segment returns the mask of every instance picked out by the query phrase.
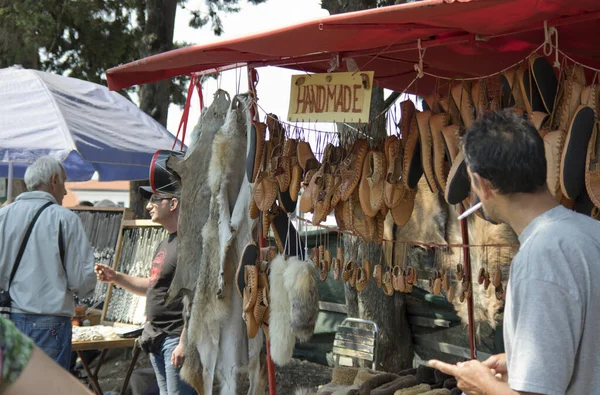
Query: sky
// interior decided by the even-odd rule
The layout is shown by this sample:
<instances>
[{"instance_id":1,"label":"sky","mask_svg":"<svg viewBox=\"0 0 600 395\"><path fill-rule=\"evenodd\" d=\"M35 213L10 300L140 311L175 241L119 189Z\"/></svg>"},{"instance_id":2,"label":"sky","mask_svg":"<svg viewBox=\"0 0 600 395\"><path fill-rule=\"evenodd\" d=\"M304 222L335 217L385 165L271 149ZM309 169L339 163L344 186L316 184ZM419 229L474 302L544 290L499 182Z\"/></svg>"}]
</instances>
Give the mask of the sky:
<instances>
[{"instance_id":1,"label":"sky","mask_svg":"<svg viewBox=\"0 0 600 395\"><path fill-rule=\"evenodd\" d=\"M206 26L201 29L192 29L188 24L190 13L185 9L178 8L174 36L174 41L184 41L193 44L205 44L225 39L240 37L254 33L270 30L314 19L325 17L329 15L328 11L321 9L320 0L268 0L264 3L259 5L252 5L245 0L241 0L240 4L241 12L221 15L225 33L218 37L213 34L210 25ZM259 83L257 87L258 103L265 111L276 114L280 119L285 119L288 111L291 75L299 72L281 68L271 67L258 68L259 78ZM203 85L203 94L206 107L211 104L213 95L219 86L232 96L236 93L243 93L247 91L247 68L223 72L219 80L209 79ZM170 105L166 129L175 134L181 118L182 109L175 105ZM200 112L197 94L194 93L191 103L186 143L199 117ZM198 4L199 0L189 0L189 5ZM265 114L259 109L262 120ZM327 129L327 125L322 125Z\"/></svg>"}]
</instances>

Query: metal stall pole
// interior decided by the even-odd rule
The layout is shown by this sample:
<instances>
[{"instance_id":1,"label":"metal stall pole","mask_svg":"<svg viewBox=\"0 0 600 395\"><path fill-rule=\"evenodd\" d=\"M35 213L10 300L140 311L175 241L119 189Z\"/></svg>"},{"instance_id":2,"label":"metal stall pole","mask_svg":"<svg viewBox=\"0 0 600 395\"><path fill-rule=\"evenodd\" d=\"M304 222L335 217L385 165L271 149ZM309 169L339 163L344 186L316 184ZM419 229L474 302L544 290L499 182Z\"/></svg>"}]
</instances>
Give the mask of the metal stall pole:
<instances>
[{"instance_id":1,"label":"metal stall pole","mask_svg":"<svg viewBox=\"0 0 600 395\"><path fill-rule=\"evenodd\" d=\"M267 368L269 391L269 395L276 395L276 381L274 364L271 358L269 338L266 338L266 356ZM253 101L257 99L256 94L257 75L255 69L248 65L248 82L250 95ZM262 224L259 224L259 229L258 233L260 254L262 255L262 248L266 247L266 241L265 236L262 232ZM256 104L252 103L250 106L250 113L252 122L258 121L258 113ZM261 255L260 259L262 259Z\"/></svg>"},{"instance_id":2,"label":"metal stall pole","mask_svg":"<svg viewBox=\"0 0 600 395\"><path fill-rule=\"evenodd\" d=\"M469 291L467 297L468 319L470 354L471 359L476 359L476 351L474 339L474 328L473 305L472 279L471 272L471 265L469 249L468 222L468 217L462 219L460 222L461 227L463 250L463 255L465 274L469 282ZM462 205L460 209L460 215L464 212Z\"/></svg>"}]
</instances>

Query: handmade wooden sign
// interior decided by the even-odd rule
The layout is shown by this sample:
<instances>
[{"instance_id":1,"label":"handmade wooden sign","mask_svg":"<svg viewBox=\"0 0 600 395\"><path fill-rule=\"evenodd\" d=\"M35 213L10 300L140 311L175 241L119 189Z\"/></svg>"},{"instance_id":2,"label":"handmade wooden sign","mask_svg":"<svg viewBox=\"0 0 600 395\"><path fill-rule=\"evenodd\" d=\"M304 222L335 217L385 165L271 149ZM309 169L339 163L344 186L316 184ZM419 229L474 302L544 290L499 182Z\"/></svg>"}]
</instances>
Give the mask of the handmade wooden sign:
<instances>
[{"instance_id":1,"label":"handmade wooden sign","mask_svg":"<svg viewBox=\"0 0 600 395\"><path fill-rule=\"evenodd\" d=\"M358 71L352 72L292 75L290 102L288 114L288 121L346 122L368 122L369 118L374 71Z\"/></svg>"}]
</instances>

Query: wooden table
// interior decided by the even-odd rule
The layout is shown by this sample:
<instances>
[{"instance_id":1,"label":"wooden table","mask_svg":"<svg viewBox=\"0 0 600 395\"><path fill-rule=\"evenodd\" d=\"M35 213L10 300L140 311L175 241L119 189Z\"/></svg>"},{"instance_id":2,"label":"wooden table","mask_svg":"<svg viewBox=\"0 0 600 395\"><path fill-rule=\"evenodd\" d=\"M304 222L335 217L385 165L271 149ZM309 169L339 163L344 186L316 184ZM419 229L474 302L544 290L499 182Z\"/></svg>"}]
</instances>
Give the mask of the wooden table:
<instances>
[{"instance_id":1,"label":"wooden table","mask_svg":"<svg viewBox=\"0 0 600 395\"><path fill-rule=\"evenodd\" d=\"M82 362L83 367L91 381L94 392L98 395L103 395L103 393L98 382L98 374L104 360L107 350L111 349L126 348L133 348L133 356L123 383L121 389L120 393L124 394L141 350L138 343L137 338L129 338L123 339L119 338L114 340L87 341L75 342L72 343L72 351L75 351L80 358ZM81 352L87 350L102 350L99 360L94 372L92 373L87 362L82 355Z\"/></svg>"}]
</instances>

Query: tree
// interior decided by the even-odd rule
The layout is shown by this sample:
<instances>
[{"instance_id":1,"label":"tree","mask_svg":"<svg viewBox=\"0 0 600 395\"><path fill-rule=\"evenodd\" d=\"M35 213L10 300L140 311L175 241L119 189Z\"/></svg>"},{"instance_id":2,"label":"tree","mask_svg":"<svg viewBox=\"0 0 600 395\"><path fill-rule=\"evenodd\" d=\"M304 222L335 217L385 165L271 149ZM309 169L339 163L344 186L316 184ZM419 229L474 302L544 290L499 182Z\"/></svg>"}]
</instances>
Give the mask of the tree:
<instances>
[{"instance_id":1,"label":"tree","mask_svg":"<svg viewBox=\"0 0 600 395\"><path fill-rule=\"evenodd\" d=\"M412 365L413 353L411 334L408 323L406 302L404 294L396 292L393 297L386 296L381 289L377 288L374 281L370 281L366 289L360 293L347 285L345 286L347 307L349 316L372 320L378 323L381 329L378 360L380 364L379 369L392 372L397 372ZM336 14L367 9L396 4L404 1L382 0L322 0L322 7L332 14ZM391 105L400 94L394 93L385 101L383 88L373 86L370 112L371 120ZM368 257L373 262L378 262L382 248L366 247L365 243L358 242L355 238L344 236L344 245L346 253L357 250L355 243L360 243L358 256ZM386 134L384 117L379 117L371 126L372 136L384 138ZM342 134L351 133L345 125L341 124L337 126Z\"/></svg>"},{"instance_id":2,"label":"tree","mask_svg":"<svg viewBox=\"0 0 600 395\"><path fill-rule=\"evenodd\" d=\"M173 43L175 17L178 5L184 7L204 7L192 10L191 26L198 28L210 23L216 36L223 32L220 14L238 11L239 0L34 0L0 0L0 68L18 64L30 68L53 72L106 85L105 73L108 68L144 57L167 51L185 43ZM188 78L182 77L141 86L139 92L141 108L165 127L169 103L183 105L185 101L184 91ZM130 196L131 205L137 217L147 216L137 190L139 185L147 185L148 180L131 183ZM267 0L248 0L252 4L258 4ZM120 92L127 97L134 88Z\"/></svg>"}]
</instances>

